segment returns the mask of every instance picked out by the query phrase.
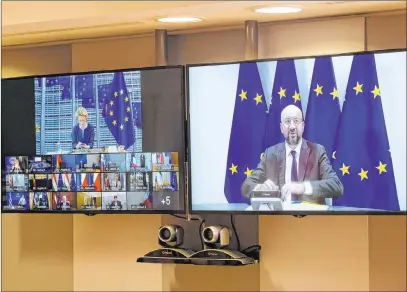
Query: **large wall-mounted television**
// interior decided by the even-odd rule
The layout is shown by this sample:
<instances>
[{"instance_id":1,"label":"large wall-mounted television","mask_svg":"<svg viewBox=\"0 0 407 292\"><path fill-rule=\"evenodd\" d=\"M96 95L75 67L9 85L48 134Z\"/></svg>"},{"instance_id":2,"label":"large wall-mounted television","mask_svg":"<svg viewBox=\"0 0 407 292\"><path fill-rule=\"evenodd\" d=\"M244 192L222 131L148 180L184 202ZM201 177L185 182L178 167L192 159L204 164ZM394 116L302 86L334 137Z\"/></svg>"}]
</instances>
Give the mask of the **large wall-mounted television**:
<instances>
[{"instance_id":1,"label":"large wall-mounted television","mask_svg":"<svg viewBox=\"0 0 407 292\"><path fill-rule=\"evenodd\" d=\"M187 67L189 155L189 206L192 213L225 212L248 214L406 214L406 50L394 51L360 52L351 54L240 62L232 63L191 65Z\"/></svg>"},{"instance_id":2,"label":"large wall-mounted television","mask_svg":"<svg viewBox=\"0 0 407 292\"><path fill-rule=\"evenodd\" d=\"M184 163L185 159L183 66L107 71L2 79L2 212L93 213L177 213L185 211Z\"/></svg>"}]
</instances>

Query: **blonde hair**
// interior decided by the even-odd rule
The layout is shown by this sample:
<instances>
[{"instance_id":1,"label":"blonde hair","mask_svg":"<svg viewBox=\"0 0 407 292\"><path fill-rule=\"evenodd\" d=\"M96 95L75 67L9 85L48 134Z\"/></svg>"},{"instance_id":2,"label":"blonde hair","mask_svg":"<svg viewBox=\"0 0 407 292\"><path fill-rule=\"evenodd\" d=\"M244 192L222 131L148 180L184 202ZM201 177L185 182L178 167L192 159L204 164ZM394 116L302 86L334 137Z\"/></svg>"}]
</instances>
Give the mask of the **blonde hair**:
<instances>
[{"instance_id":1,"label":"blonde hair","mask_svg":"<svg viewBox=\"0 0 407 292\"><path fill-rule=\"evenodd\" d=\"M83 116L87 119L88 118L88 114L87 110L83 107L79 107L76 112L76 115L75 113L77 120L79 116Z\"/></svg>"}]
</instances>

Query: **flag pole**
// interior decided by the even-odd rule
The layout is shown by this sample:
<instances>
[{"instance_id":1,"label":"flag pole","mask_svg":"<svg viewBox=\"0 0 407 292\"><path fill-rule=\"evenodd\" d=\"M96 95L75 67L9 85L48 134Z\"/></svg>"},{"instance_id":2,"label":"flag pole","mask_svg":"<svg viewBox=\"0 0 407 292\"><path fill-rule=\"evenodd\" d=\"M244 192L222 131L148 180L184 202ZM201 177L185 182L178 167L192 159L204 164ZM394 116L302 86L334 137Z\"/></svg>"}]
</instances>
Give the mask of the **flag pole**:
<instances>
[{"instance_id":1,"label":"flag pole","mask_svg":"<svg viewBox=\"0 0 407 292\"><path fill-rule=\"evenodd\" d=\"M99 109L98 90L97 74L94 74L93 82L94 82L93 87L95 99L96 115L96 133L101 133L100 132L100 123L99 118L100 120L99 114L100 116ZM96 144L98 148L100 144L100 139L99 134L97 134L96 137Z\"/></svg>"}]
</instances>

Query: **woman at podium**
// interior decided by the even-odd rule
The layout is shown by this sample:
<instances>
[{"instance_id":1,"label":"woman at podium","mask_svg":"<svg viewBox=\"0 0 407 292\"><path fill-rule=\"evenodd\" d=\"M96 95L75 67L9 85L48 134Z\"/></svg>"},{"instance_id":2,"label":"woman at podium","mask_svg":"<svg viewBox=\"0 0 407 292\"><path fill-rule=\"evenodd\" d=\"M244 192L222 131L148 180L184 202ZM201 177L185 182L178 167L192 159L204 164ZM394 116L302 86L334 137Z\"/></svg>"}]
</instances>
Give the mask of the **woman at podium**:
<instances>
[{"instance_id":1,"label":"woman at podium","mask_svg":"<svg viewBox=\"0 0 407 292\"><path fill-rule=\"evenodd\" d=\"M71 137L72 135L72 149L86 149L93 148L95 135L95 129L93 125L87 122L88 116L87 110L83 107L79 107L76 112L76 118L78 123L73 127Z\"/></svg>"}]
</instances>

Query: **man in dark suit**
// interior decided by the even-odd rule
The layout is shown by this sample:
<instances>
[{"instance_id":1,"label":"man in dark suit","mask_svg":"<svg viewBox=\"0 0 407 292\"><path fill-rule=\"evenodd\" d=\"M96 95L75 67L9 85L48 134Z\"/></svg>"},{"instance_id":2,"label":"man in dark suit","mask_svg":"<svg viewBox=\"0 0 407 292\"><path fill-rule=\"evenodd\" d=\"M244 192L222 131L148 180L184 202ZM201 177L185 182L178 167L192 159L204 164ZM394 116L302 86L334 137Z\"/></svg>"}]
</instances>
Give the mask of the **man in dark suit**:
<instances>
[{"instance_id":1,"label":"man in dark suit","mask_svg":"<svg viewBox=\"0 0 407 292\"><path fill-rule=\"evenodd\" d=\"M58 203L57 209L60 210L70 210L71 208L70 202L67 199L66 195L63 195L62 198L63 199L59 202Z\"/></svg>"},{"instance_id":2,"label":"man in dark suit","mask_svg":"<svg viewBox=\"0 0 407 292\"><path fill-rule=\"evenodd\" d=\"M331 165L329 159L323 146L303 139L304 123L301 110L297 107L293 105L289 105L282 111L280 129L286 141L269 147L262 156L257 168L253 170L251 174L244 182L241 189L244 196L250 199L253 190L262 190L279 189L282 201L306 201L321 204L325 204L325 198L335 198L340 197L343 193L343 186Z\"/></svg>"},{"instance_id":3,"label":"man in dark suit","mask_svg":"<svg viewBox=\"0 0 407 292\"><path fill-rule=\"evenodd\" d=\"M88 116L87 110L83 107L79 107L76 112L76 117L78 122L72 130L71 139L72 137L72 145L73 149L84 149L93 148L95 135L95 129L93 125L87 122Z\"/></svg>"},{"instance_id":4,"label":"man in dark suit","mask_svg":"<svg viewBox=\"0 0 407 292\"><path fill-rule=\"evenodd\" d=\"M110 209L117 209L121 210L122 208L122 206L121 201L119 201L117 196L115 194L114 199L111 203L110 205Z\"/></svg>"}]
</instances>

